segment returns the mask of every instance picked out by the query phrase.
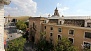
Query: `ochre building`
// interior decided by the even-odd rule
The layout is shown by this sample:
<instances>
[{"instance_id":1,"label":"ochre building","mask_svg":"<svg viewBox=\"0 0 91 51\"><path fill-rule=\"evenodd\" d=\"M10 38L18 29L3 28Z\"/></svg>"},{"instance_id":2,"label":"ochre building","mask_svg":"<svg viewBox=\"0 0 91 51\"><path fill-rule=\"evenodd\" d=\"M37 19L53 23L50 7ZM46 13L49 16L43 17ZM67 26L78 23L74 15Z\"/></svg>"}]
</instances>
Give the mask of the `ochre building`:
<instances>
[{"instance_id":1,"label":"ochre building","mask_svg":"<svg viewBox=\"0 0 91 51\"><path fill-rule=\"evenodd\" d=\"M91 16L62 16L64 15L60 16L57 9L57 7L54 11L54 15L50 16L52 17L48 16L48 18L42 17L30 17L29 20L29 25L30 37L32 37L31 40L33 37L34 42L37 42L40 38L40 32L45 32L46 34L45 33L46 40L50 41L51 42L55 45L57 44L57 39L58 41L63 37L68 38L72 43L73 45L79 48L79 51L82 51L82 49L86 48L90 49L91 47Z\"/></svg>"}]
</instances>

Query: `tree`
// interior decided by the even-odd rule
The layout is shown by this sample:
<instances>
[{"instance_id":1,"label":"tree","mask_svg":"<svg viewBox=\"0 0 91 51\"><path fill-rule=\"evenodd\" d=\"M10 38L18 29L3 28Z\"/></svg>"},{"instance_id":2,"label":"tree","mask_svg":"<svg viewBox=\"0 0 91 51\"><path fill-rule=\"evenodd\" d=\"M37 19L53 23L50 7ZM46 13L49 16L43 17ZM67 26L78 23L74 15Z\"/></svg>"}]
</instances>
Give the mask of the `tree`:
<instances>
[{"instance_id":1,"label":"tree","mask_svg":"<svg viewBox=\"0 0 91 51\"><path fill-rule=\"evenodd\" d=\"M37 44L36 43L37 51L49 51L53 49L53 44L50 43L44 39L40 40Z\"/></svg>"},{"instance_id":2,"label":"tree","mask_svg":"<svg viewBox=\"0 0 91 51\"><path fill-rule=\"evenodd\" d=\"M45 39L46 37L45 38L46 33L45 32L41 32L40 35L40 39Z\"/></svg>"},{"instance_id":3,"label":"tree","mask_svg":"<svg viewBox=\"0 0 91 51\"><path fill-rule=\"evenodd\" d=\"M22 37L19 37L19 38L12 40L8 42L8 47L7 51L23 51L24 44L26 40Z\"/></svg>"},{"instance_id":4,"label":"tree","mask_svg":"<svg viewBox=\"0 0 91 51\"><path fill-rule=\"evenodd\" d=\"M37 47L37 51L51 51L49 50L56 51L78 51L78 49L72 45L72 43L66 38L62 38L59 42L58 40L58 44L55 46L51 43L46 40L45 36L46 34L42 32L40 34L40 39L37 44L36 47Z\"/></svg>"},{"instance_id":5,"label":"tree","mask_svg":"<svg viewBox=\"0 0 91 51\"><path fill-rule=\"evenodd\" d=\"M29 22L25 22L25 23L27 26L28 27L29 26Z\"/></svg>"},{"instance_id":6,"label":"tree","mask_svg":"<svg viewBox=\"0 0 91 51\"><path fill-rule=\"evenodd\" d=\"M16 27L21 30L25 31L27 27L27 26L24 21L19 21L16 23Z\"/></svg>"},{"instance_id":7,"label":"tree","mask_svg":"<svg viewBox=\"0 0 91 51\"><path fill-rule=\"evenodd\" d=\"M70 41L66 38L62 38L60 41L60 44L59 41L56 47L55 45L55 51L78 51L78 49L72 45Z\"/></svg>"},{"instance_id":8,"label":"tree","mask_svg":"<svg viewBox=\"0 0 91 51\"><path fill-rule=\"evenodd\" d=\"M40 35L41 35L40 39L37 43L36 45L37 49L37 51L49 51L53 49L53 44L52 44L46 40L45 35L45 33L41 32Z\"/></svg>"}]
</instances>

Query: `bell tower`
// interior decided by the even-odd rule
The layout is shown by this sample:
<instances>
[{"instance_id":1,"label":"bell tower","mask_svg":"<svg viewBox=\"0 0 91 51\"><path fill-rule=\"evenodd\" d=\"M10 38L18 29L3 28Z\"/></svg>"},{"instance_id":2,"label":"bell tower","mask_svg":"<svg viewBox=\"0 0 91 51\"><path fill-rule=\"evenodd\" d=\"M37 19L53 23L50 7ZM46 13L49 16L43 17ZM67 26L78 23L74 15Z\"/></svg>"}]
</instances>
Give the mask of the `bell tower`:
<instances>
[{"instance_id":1,"label":"bell tower","mask_svg":"<svg viewBox=\"0 0 91 51\"><path fill-rule=\"evenodd\" d=\"M54 12L54 16L60 16L58 12L57 7L56 8Z\"/></svg>"}]
</instances>

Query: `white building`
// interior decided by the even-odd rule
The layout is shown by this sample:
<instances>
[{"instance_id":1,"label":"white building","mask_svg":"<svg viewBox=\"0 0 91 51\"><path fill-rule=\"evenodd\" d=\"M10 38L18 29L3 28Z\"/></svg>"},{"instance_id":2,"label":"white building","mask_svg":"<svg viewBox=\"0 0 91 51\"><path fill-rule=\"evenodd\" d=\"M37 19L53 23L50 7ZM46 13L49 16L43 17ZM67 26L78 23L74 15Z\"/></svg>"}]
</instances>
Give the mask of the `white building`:
<instances>
[{"instance_id":1,"label":"white building","mask_svg":"<svg viewBox=\"0 0 91 51\"><path fill-rule=\"evenodd\" d=\"M9 0L0 0L0 51L5 51L4 48L4 5L9 5L11 1Z\"/></svg>"}]
</instances>

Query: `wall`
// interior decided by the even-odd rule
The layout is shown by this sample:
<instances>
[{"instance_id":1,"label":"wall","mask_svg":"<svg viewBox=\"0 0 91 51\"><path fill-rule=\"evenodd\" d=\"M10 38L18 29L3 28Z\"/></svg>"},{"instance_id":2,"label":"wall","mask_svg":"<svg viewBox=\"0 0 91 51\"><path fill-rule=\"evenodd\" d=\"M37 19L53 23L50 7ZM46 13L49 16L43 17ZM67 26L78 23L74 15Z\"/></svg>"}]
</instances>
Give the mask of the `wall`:
<instances>
[{"instance_id":1,"label":"wall","mask_svg":"<svg viewBox=\"0 0 91 51\"><path fill-rule=\"evenodd\" d=\"M0 49L4 50L4 38L3 40L4 36L4 4L1 4L0 2L0 31L1 29L0 34Z\"/></svg>"},{"instance_id":2,"label":"wall","mask_svg":"<svg viewBox=\"0 0 91 51\"><path fill-rule=\"evenodd\" d=\"M46 32L46 40L50 41L50 32L54 33L53 34L52 38L53 36L53 44L56 45L58 37L58 33L59 34L63 37L68 38L73 38L74 40L74 41L73 45L77 47L79 50L80 51L82 50L82 46L84 41L89 42L91 43L91 39L88 39L84 38L84 34L86 30L87 31L91 32L91 29L90 28L86 29L83 27L82 28L80 27L67 26L53 25L43 24L42 26L46 26L46 29L42 29ZM74 35L69 35L69 31L70 29L74 30ZM62 32L58 32L58 28L61 28L62 30ZM53 30L51 32L50 27L53 27ZM44 28L45 27L43 27L43 28Z\"/></svg>"},{"instance_id":3,"label":"wall","mask_svg":"<svg viewBox=\"0 0 91 51\"><path fill-rule=\"evenodd\" d=\"M36 27L36 34L34 34L35 40L36 43L40 38L40 31L41 29L40 18L30 18L29 21L29 28L33 25L33 21L35 23Z\"/></svg>"}]
</instances>

